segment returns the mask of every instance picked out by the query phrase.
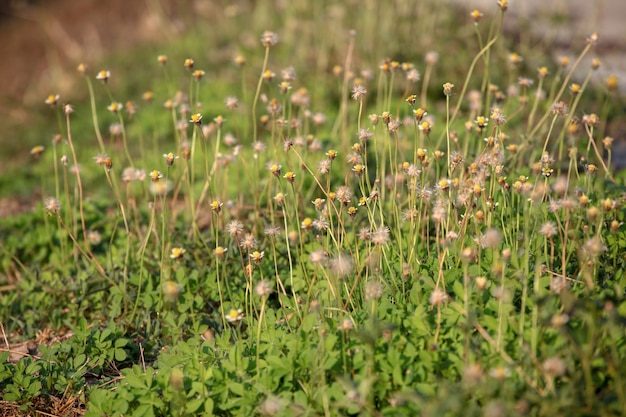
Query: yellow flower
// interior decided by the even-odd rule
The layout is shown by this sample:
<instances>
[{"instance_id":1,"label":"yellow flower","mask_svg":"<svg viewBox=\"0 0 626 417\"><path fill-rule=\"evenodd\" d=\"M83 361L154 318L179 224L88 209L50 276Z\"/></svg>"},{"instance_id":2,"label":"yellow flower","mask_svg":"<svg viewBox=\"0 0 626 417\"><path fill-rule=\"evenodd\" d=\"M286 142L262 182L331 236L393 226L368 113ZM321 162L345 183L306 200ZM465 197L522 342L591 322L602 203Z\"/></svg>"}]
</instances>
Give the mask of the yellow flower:
<instances>
[{"instance_id":1,"label":"yellow flower","mask_svg":"<svg viewBox=\"0 0 626 417\"><path fill-rule=\"evenodd\" d=\"M198 126L201 125L202 117L201 113L191 114L191 119L189 120L192 124L193 123Z\"/></svg>"},{"instance_id":2,"label":"yellow flower","mask_svg":"<svg viewBox=\"0 0 626 417\"><path fill-rule=\"evenodd\" d=\"M54 95L50 94L45 101L45 103L53 107L57 105L60 97L58 94Z\"/></svg>"},{"instance_id":3,"label":"yellow flower","mask_svg":"<svg viewBox=\"0 0 626 417\"><path fill-rule=\"evenodd\" d=\"M216 213L220 213L222 209L223 203L220 202L216 200L215 200L210 203L210 205L211 209Z\"/></svg>"},{"instance_id":4,"label":"yellow flower","mask_svg":"<svg viewBox=\"0 0 626 417\"><path fill-rule=\"evenodd\" d=\"M294 183L296 175L292 172L290 171L286 173L283 178L284 178L290 183Z\"/></svg>"},{"instance_id":5,"label":"yellow flower","mask_svg":"<svg viewBox=\"0 0 626 417\"><path fill-rule=\"evenodd\" d=\"M242 320L244 316L243 311L240 309L231 309L227 315L226 316L226 320L231 323L235 323Z\"/></svg>"},{"instance_id":6,"label":"yellow flower","mask_svg":"<svg viewBox=\"0 0 626 417\"><path fill-rule=\"evenodd\" d=\"M252 261L257 264L260 264L264 256L264 252L263 251L259 252L260 251L254 251L249 255L251 260Z\"/></svg>"},{"instance_id":7,"label":"yellow flower","mask_svg":"<svg viewBox=\"0 0 626 417\"><path fill-rule=\"evenodd\" d=\"M152 182L156 182L163 178L163 174L160 172L156 170L153 170L149 175L152 181Z\"/></svg>"},{"instance_id":8,"label":"yellow flower","mask_svg":"<svg viewBox=\"0 0 626 417\"><path fill-rule=\"evenodd\" d=\"M123 109L123 107L122 103L118 102L113 102L106 108L110 111L114 113L117 113Z\"/></svg>"},{"instance_id":9,"label":"yellow flower","mask_svg":"<svg viewBox=\"0 0 626 417\"><path fill-rule=\"evenodd\" d=\"M182 259L183 256L186 251L185 250L185 249L179 247L175 247L171 249L170 259Z\"/></svg>"},{"instance_id":10,"label":"yellow flower","mask_svg":"<svg viewBox=\"0 0 626 417\"><path fill-rule=\"evenodd\" d=\"M96 75L96 79L102 81L102 82L107 83L111 75L109 70L102 70Z\"/></svg>"},{"instance_id":11,"label":"yellow flower","mask_svg":"<svg viewBox=\"0 0 626 417\"><path fill-rule=\"evenodd\" d=\"M30 152L30 154L36 158L40 156L43 152L45 148L44 147L44 146L39 145L34 147L33 147Z\"/></svg>"}]
</instances>

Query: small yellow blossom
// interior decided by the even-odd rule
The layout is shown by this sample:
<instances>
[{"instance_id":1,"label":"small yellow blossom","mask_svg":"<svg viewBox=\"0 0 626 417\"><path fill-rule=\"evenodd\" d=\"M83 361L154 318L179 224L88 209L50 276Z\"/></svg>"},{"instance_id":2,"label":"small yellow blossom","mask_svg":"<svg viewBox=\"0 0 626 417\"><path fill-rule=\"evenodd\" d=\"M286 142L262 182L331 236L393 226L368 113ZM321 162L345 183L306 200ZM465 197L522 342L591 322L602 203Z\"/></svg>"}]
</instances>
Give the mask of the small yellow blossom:
<instances>
[{"instance_id":1,"label":"small yellow blossom","mask_svg":"<svg viewBox=\"0 0 626 417\"><path fill-rule=\"evenodd\" d=\"M230 323L235 323L240 321L244 318L244 314L242 310L243 309L231 309L227 315L226 316L226 320Z\"/></svg>"},{"instance_id":2,"label":"small yellow blossom","mask_svg":"<svg viewBox=\"0 0 626 417\"><path fill-rule=\"evenodd\" d=\"M186 251L185 249L179 247L175 247L171 249L170 258L173 259L182 259L183 256Z\"/></svg>"},{"instance_id":3,"label":"small yellow blossom","mask_svg":"<svg viewBox=\"0 0 626 417\"><path fill-rule=\"evenodd\" d=\"M191 123L193 123L198 126L201 125L202 121L202 114L198 113L196 113L191 115L191 119L188 121Z\"/></svg>"},{"instance_id":4,"label":"small yellow blossom","mask_svg":"<svg viewBox=\"0 0 626 417\"><path fill-rule=\"evenodd\" d=\"M251 261L257 264L259 264L261 263L264 256L264 252L262 250L261 252L257 251L253 251L249 256L250 256Z\"/></svg>"},{"instance_id":5,"label":"small yellow blossom","mask_svg":"<svg viewBox=\"0 0 626 417\"><path fill-rule=\"evenodd\" d=\"M96 76L96 79L102 81L103 83L107 83L111 75L110 71L106 70L100 70Z\"/></svg>"},{"instance_id":6,"label":"small yellow blossom","mask_svg":"<svg viewBox=\"0 0 626 417\"><path fill-rule=\"evenodd\" d=\"M152 182L156 182L163 178L163 174L160 172L156 170L153 170L149 175L151 179Z\"/></svg>"},{"instance_id":7,"label":"small yellow blossom","mask_svg":"<svg viewBox=\"0 0 626 417\"><path fill-rule=\"evenodd\" d=\"M222 209L223 203L220 202L216 200L215 200L210 203L211 210L212 210L216 213L220 213Z\"/></svg>"},{"instance_id":8,"label":"small yellow blossom","mask_svg":"<svg viewBox=\"0 0 626 417\"><path fill-rule=\"evenodd\" d=\"M51 94L46 98L45 103L53 107L57 105L60 97L58 94L54 95Z\"/></svg>"},{"instance_id":9,"label":"small yellow blossom","mask_svg":"<svg viewBox=\"0 0 626 417\"><path fill-rule=\"evenodd\" d=\"M43 152L45 148L41 145L37 145L39 146L36 146L31 149L30 154L36 158L38 158Z\"/></svg>"}]
</instances>

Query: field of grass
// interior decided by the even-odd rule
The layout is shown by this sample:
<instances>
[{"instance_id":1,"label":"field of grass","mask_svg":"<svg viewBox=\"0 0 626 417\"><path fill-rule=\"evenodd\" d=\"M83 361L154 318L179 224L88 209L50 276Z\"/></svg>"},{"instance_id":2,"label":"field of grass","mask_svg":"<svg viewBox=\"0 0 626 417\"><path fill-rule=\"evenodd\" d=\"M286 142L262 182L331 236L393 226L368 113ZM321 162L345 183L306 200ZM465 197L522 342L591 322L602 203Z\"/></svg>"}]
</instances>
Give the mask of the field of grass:
<instances>
[{"instance_id":1,"label":"field of grass","mask_svg":"<svg viewBox=\"0 0 626 417\"><path fill-rule=\"evenodd\" d=\"M41 121L23 129L47 138L18 151L31 156L26 164L13 164L2 180L2 195L41 195L32 211L0 220L0 415L121 416L261 415L266 416L485 416L626 415L626 174L611 171L612 141L606 126L624 113L614 78L593 86L589 82L602 61L595 59L582 80L572 76L592 54L601 34L579 34L570 55L553 62L547 45L502 30L507 2L500 0L489 10L460 13L445 2L349 1L333 5L262 0L219 7L207 19L188 12L185 31L160 43L111 54L106 62L77 64L75 94L65 97L42 91Z\"/></svg>"}]
</instances>

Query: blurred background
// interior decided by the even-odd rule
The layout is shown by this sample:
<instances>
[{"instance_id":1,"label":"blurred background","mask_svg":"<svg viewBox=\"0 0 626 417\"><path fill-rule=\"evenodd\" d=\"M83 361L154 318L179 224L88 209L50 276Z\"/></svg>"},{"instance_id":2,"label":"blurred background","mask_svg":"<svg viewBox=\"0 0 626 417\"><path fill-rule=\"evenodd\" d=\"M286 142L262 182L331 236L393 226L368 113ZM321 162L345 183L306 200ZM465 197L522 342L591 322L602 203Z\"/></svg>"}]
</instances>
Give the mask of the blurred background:
<instances>
[{"instance_id":1,"label":"blurred background","mask_svg":"<svg viewBox=\"0 0 626 417\"><path fill-rule=\"evenodd\" d=\"M443 46L450 50L439 50L441 75L453 80L462 78L475 50L469 50L458 38L474 38L468 14L471 9L478 9L491 17L497 9L496 0L388 0L351 0L323 2L312 8L308 1L272 0L4 0L0 2L0 177L0 198L7 196L7 174L30 157L28 153L32 146L49 143L57 120L44 103L49 94L59 94L62 102L84 100L87 94L83 80L75 72L79 62L89 65L93 73L105 67L123 73L126 99L138 99L146 83L142 83L142 69L154 67L158 53L167 53L171 60L193 57L214 67L232 65L233 56L241 51L257 51L259 35L266 29L280 33L283 56L305 68L316 68L316 74L328 74L344 55L348 28L358 29L357 58L373 69L385 56L421 64L424 53ZM600 39L589 59L599 57L603 64L594 75L593 83L602 89L609 75L617 75L619 93L623 95L626 90L626 0L511 0L504 21L505 34L519 45L527 67L526 75L536 79L536 68L562 55L575 58L584 46L584 39L594 32L599 32ZM626 121L615 117L606 131L616 139L616 164L623 167L626 162ZM582 63L580 79L584 78L590 64ZM325 31L324 43L319 42L319 30ZM459 61L468 63L460 69Z\"/></svg>"}]
</instances>

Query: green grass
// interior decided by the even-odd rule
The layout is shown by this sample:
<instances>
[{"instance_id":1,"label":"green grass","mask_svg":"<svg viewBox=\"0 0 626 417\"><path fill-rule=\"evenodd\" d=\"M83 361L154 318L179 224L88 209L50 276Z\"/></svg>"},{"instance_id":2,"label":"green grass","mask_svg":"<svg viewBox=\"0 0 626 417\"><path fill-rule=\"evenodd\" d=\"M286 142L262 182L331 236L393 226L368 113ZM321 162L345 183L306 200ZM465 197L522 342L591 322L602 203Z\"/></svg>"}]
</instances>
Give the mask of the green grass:
<instances>
[{"instance_id":1,"label":"green grass","mask_svg":"<svg viewBox=\"0 0 626 417\"><path fill-rule=\"evenodd\" d=\"M401 1L388 8L368 0L364 4L331 6L287 1L270 14L267 2L228 9L209 31L198 22L184 34L158 45L118 54L77 76L77 92L48 108L49 120L32 128L64 136L6 179L6 196L27 189L42 196L34 212L0 221L0 334L14 347L0 355L0 407L23 413L84 414L91 416L144 415L555 415L623 415L626 411L625 278L624 175L610 172L611 151L604 134L606 124L620 112L616 93L569 77L576 60L562 68L500 32L505 13L495 6L477 23L437 2L421 10ZM18 361L6 361L20 343L33 339L41 345ZM131 101L139 105L136 114L109 112L106 106ZM574 54L592 54L581 33ZM558 100L568 107L562 116L552 110ZM226 97L238 97L237 108L225 108ZM412 68L420 71L420 81L406 80ZM294 67L296 79L286 79L282 69ZM154 93L152 103L140 100L145 90ZM106 83L96 78L105 69L111 72ZM75 162L82 166L79 177L69 169ZM112 123L120 123L118 135L108 133ZM570 94L574 81L581 84L580 94ZM542 80L536 70L544 65L549 73ZM243 67L233 63L237 54L246 58ZM161 53L169 57L166 66L156 62ZM275 29L279 43L263 31ZM192 76L195 70L206 71L199 81ZM194 59L194 68L183 68L187 58ZM177 100L170 110L163 105L168 99ZM534 94L540 85L546 96Z\"/></svg>"}]
</instances>

